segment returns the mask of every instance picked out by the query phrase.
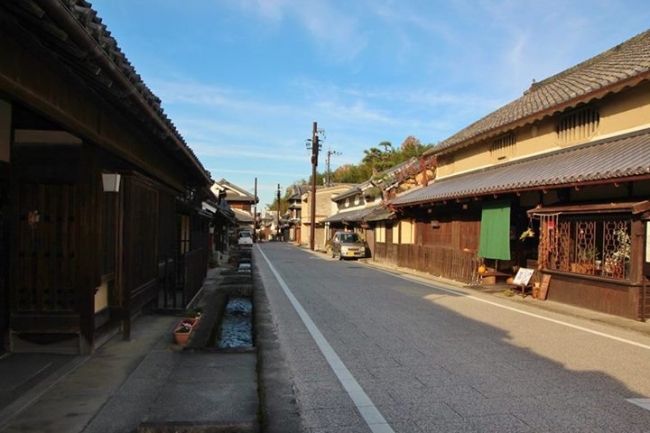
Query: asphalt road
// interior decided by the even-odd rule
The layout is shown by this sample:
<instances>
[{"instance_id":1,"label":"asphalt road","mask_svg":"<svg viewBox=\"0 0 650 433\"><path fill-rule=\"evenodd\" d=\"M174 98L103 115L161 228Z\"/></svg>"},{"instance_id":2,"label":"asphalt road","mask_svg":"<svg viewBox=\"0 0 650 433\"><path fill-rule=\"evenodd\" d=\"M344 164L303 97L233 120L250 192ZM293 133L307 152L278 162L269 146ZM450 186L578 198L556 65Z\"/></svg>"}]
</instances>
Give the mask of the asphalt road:
<instances>
[{"instance_id":1,"label":"asphalt road","mask_svg":"<svg viewBox=\"0 0 650 433\"><path fill-rule=\"evenodd\" d=\"M254 245L255 265L265 285L280 344L286 358L305 430L311 433L396 432L626 432L650 432L650 336L599 322L545 311L501 297L435 279L419 280L386 272L355 261L341 261L285 243L267 243Z\"/></svg>"}]
</instances>

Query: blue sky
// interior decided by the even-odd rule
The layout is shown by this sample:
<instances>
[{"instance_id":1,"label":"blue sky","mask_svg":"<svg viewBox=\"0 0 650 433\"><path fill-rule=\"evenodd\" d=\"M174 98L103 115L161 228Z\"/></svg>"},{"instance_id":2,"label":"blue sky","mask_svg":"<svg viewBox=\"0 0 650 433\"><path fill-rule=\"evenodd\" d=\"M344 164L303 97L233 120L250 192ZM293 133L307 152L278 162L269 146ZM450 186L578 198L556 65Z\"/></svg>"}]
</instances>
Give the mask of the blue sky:
<instances>
[{"instance_id":1,"label":"blue sky","mask_svg":"<svg viewBox=\"0 0 650 433\"><path fill-rule=\"evenodd\" d=\"M439 142L521 95L534 79L539 81L598 54L648 29L650 9L644 0L194 0L94 0L91 4L147 86L160 98L166 114L215 180L223 178L253 193L256 178L261 210L276 197L278 183L283 191L292 183L311 176L311 162L304 142L311 137L313 121L326 133L317 169L325 171L325 154L329 149L342 154L331 158L332 171L345 163L359 164L366 150L388 140L397 148L409 134L426 144Z\"/></svg>"}]
</instances>

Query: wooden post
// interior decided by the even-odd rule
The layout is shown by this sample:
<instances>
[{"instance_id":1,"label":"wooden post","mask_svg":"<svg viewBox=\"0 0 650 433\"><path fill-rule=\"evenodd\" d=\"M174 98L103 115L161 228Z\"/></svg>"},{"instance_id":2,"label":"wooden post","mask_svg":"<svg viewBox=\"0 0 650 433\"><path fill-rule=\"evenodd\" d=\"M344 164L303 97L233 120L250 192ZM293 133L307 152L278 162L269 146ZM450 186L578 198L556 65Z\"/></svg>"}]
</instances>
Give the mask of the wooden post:
<instances>
[{"instance_id":1,"label":"wooden post","mask_svg":"<svg viewBox=\"0 0 650 433\"><path fill-rule=\"evenodd\" d=\"M311 195L310 200L310 248L313 252L315 248L315 231L316 209L316 180L319 148L318 137L317 122L313 121L312 142L312 158L311 156L312 170Z\"/></svg>"}]
</instances>

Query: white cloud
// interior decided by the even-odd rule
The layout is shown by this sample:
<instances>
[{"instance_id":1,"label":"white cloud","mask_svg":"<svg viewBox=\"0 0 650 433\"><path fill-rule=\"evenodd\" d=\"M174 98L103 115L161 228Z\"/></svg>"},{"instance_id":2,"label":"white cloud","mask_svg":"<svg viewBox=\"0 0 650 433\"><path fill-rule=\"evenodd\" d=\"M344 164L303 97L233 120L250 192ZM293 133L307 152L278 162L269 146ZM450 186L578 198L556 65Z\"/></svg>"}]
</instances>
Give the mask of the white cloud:
<instances>
[{"instance_id":1,"label":"white cloud","mask_svg":"<svg viewBox=\"0 0 650 433\"><path fill-rule=\"evenodd\" d=\"M243 148L238 146L216 145L212 143L198 142L193 142L191 147L196 154L201 157L212 158L219 158L231 160L238 160L245 161L249 158L252 158L259 162L263 160L298 161L304 161L305 158L302 152L293 153L278 153L268 146L263 146Z\"/></svg>"},{"instance_id":2,"label":"white cloud","mask_svg":"<svg viewBox=\"0 0 650 433\"><path fill-rule=\"evenodd\" d=\"M284 21L294 19L307 33L322 50L322 54L336 61L346 61L354 58L368 45L368 35L361 31L357 19L352 15L336 7L347 4L328 0L239 0L237 3L244 12L257 15L265 20L270 20L279 26Z\"/></svg>"},{"instance_id":3,"label":"white cloud","mask_svg":"<svg viewBox=\"0 0 650 433\"><path fill-rule=\"evenodd\" d=\"M247 91L229 88L224 88L217 85L201 83L191 80L181 79L177 81L157 80L153 82L159 95L166 105L181 104L199 106L206 108L225 109L229 112L240 111L249 113L264 114L273 113L277 115L284 114L291 114L293 109L287 104L261 102L252 98Z\"/></svg>"}]
</instances>

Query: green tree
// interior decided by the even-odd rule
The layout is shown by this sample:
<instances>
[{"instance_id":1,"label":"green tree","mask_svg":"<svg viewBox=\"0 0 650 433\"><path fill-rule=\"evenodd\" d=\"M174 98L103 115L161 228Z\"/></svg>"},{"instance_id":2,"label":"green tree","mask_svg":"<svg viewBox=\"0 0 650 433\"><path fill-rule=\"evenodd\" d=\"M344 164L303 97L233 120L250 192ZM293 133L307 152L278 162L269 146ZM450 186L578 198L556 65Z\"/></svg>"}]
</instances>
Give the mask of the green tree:
<instances>
[{"instance_id":1,"label":"green tree","mask_svg":"<svg viewBox=\"0 0 650 433\"><path fill-rule=\"evenodd\" d=\"M369 179L372 175L372 170L369 165L362 165L364 164L358 166L350 164L345 164L347 165L342 166L335 170L332 176L334 183L361 183Z\"/></svg>"},{"instance_id":2,"label":"green tree","mask_svg":"<svg viewBox=\"0 0 650 433\"><path fill-rule=\"evenodd\" d=\"M364 157L360 163L371 166L375 165L379 161L381 161L382 156L382 152L378 147L373 147L364 151Z\"/></svg>"},{"instance_id":3,"label":"green tree","mask_svg":"<svg viewBox=\"0 0 650 433\"><path fill-rule=\"evenodd\" d=\"M400 147L400 152L404 160L408 159L412 157L420 156L424 151L431 147L422 145L418 139L412 136L408 136L404 141Z\"/></svg>"},{"instance_id":4,"label":"green tree","mask_svg":"<svg viewBox=\"0 0 650 433\"><path fill-rule=\"evenodd\" d=\"M361 183L370 179L375 173L383 171L399 164L411 158L420 156L425 151L433 146L432 144L427 145L423 145L416 137L408 136L397 150L392 145L389 141L383 141L376 147L372 147L363 151L364 155L361 161L358 165L350 164L346 164L334 170L332 174L332 181L335 183ZM325 173L317 173L317 185L323 185L323 180L325 177ZM311 184L311 177L306 183Z\"/></svg>"}]
</instances>

